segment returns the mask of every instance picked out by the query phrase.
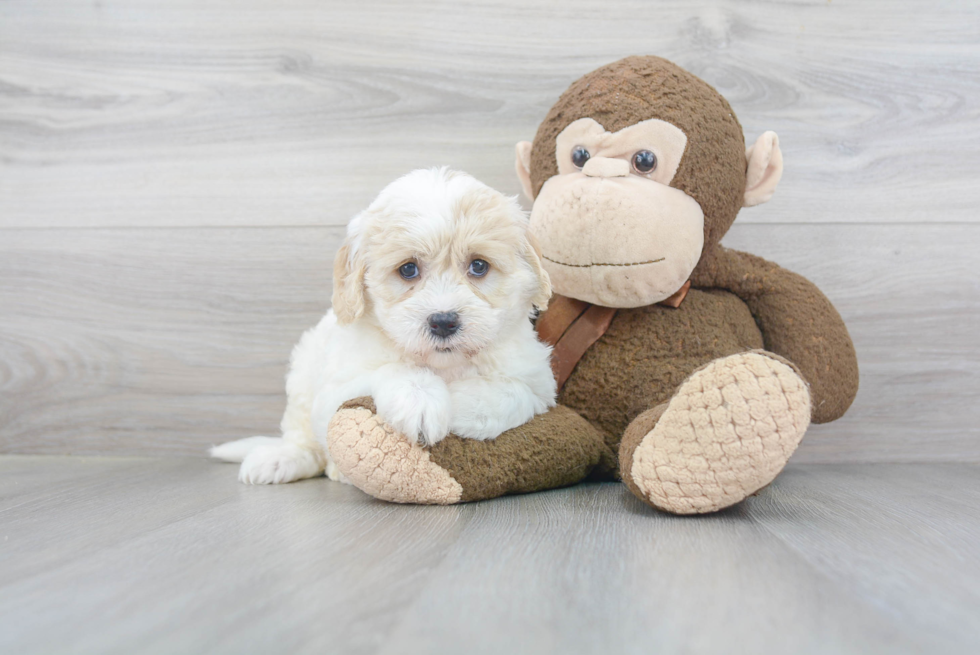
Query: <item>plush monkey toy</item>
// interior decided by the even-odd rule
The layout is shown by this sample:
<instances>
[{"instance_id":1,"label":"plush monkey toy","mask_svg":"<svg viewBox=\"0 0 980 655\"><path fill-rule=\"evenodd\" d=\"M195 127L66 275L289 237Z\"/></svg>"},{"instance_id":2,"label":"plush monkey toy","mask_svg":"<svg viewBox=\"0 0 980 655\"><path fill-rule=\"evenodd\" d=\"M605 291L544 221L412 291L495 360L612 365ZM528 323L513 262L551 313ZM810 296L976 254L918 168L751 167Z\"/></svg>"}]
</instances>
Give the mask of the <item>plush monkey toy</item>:
<instances>
[{"instance_id":1,"label":"plush monkey toy","mask_svg":"<svg viewBox=\"0 0 980 655\"><path fill-rule=\"evenodd\" d=\"M560 387L558 407L488 442L464 440L451 436L428 450L415 445L378 419L370 399L351 400L332 420L330 449L338 468L357 486L375 497L398 502L447 504L570 485L585 479L621 479L636 496L656 508L675 513L710 513L738 502L771 482L784 466L810 424L832 421L844 414L857 393L858 373L855 351L843 321L828 299L809 280L753 255L726 249L719 243L741 209L770 199L783 171L777 135L767 131L746 150L742 129L726 99L705 82L660 57L631 57L596 70L573 83L546 116L533 141L517 145L517 171L527 195L534 200L530 225L557 294L537 324L539 336L555 345L554 366Z\"/></svg>"}]
</instances>

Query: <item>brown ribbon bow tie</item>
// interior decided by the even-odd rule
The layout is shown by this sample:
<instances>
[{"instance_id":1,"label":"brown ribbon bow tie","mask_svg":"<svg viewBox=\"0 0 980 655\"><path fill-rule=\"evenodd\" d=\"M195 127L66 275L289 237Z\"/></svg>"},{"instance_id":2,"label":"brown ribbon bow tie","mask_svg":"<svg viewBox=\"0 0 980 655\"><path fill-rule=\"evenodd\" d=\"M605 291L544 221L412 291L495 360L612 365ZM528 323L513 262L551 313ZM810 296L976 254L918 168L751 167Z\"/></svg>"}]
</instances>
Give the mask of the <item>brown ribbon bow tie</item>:
<instances>
[{"instance_id":1,"label":"brown ribbon bow tie","mask_svg":"<svg viewBox=\"0 0 980 655\"><path fill-rule=\"evenodd\" d=\"M537 319L536 328L540 340L553 346L552 367L560 391L577 364L587 351L608 329L617 310L592 304L565 296L555 295L550 301L548 309ZM658 304L678 309L690 287L689 280L675 294Z\"/></svg>"}]
</instances>

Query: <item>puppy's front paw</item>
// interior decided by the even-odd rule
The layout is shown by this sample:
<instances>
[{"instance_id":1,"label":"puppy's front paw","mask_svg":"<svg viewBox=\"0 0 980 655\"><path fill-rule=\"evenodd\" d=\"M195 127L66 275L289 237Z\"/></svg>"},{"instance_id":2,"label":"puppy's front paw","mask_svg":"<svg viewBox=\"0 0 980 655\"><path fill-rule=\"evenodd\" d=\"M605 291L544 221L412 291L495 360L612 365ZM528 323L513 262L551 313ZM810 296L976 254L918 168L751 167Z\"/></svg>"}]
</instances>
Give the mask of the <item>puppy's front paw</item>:
<instances>
[{"instance_id":1,"label":"puppy's front paw","mask_svg":"<svg viewBox=\"0 0 980 655\"><path fill-rule=\"evenodd\" d=\"M493 439L506 429L524 422L520 421L512 425L505 425L507 408L498 399L479 394L485 389L475 389L470 385L462 384L451 388L452 415L450 429L452 433L463 438L479 440Z\"/></svg>"},{"instance_id":2,"label":"puppy's front paw","mask_svg":"<svg viewBox=\"0 0 980 655\"><path fill-rule=\"evenodd\" d=\"M444 381L430 372L424 371L406 377L398 376L381 383L375 394L375 401L379 415L394 428L411 440L416 440L421 446L430 446L436 444L448 435L452 408L450 393Z\"/></svg>"},{"instance_id":3,"label":"puppy's front paw","mask_svg":"<svg viewBox=\"0 0 980 655\"><path fill-rule=\"evenodd\" d=\"M547 411L549 405L530 388L522 383L512 382L491 383L481 380L460 380L449 385L452 403L452 415L450 431L458 437L479 440L493 439L508 430L524 424L536 415Z\"/></svg>"}]
</instances>

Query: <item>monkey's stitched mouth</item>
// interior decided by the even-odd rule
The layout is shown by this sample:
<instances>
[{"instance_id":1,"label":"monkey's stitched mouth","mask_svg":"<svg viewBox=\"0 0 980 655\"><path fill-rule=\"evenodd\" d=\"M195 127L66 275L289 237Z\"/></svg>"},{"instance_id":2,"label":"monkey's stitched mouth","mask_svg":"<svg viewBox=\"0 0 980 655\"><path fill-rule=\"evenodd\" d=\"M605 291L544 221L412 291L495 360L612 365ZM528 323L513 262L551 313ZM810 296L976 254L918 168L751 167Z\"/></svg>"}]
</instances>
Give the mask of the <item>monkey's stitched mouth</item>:
<instances>
[{"instance_id":1,"label":"monkey's stitched mouth","mask_svg":"<svg viewBox=\"0 0 980 655\"><path fill-rule=\"evenodd\" d=\"M657 263L664 261L665 257L646 261L626 263L601 263L579 264L572 264L559 261L542 254L543 258L551 262L562 266L580 268L603 267L626 267Z\"/></svg>"}]
</instances>

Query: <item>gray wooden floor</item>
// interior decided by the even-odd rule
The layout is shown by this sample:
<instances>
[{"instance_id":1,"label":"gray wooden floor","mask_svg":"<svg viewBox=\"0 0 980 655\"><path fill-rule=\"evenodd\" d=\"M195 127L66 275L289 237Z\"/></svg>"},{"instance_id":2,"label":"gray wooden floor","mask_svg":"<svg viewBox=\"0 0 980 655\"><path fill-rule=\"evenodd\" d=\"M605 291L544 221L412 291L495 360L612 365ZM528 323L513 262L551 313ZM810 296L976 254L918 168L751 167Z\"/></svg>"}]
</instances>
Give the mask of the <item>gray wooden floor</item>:
<instances>
[{"instance_id":1,"label":"gray wooden floor","mask_svg":"<svg viewBox=\"0 0 980 655\"><path fill-rule=\"evenodd\" d=\"M768 490L735 508L711 517L685 518L656 514L616 484L587 484L564 490L454 507L402 507L375 501L353 488L319 479L272 488L238 485L234 467L195 459L103 458L0 456L0 653L753 653L977 653L980 643L980 466L949 464L792 465Z\"/></svg>"}]
</instances>

